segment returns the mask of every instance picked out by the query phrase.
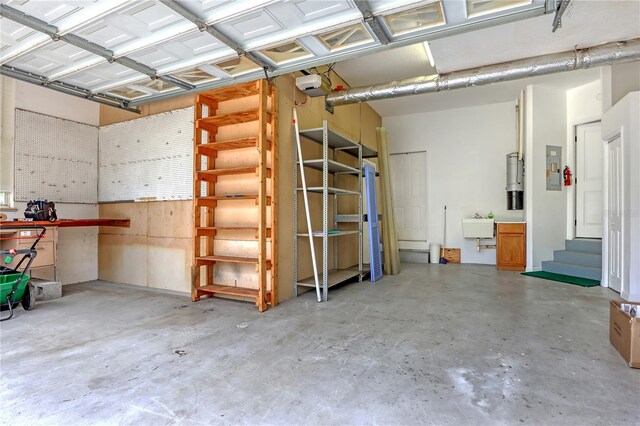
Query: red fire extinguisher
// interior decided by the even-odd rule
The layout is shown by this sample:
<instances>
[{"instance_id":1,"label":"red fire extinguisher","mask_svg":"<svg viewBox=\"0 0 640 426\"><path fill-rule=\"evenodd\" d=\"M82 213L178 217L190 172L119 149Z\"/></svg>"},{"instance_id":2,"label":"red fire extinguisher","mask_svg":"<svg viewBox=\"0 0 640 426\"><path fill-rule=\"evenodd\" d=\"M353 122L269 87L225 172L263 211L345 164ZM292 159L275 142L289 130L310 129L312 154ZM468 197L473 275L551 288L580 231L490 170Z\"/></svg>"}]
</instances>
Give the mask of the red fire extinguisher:
<instances>
[{"instance_id":1,"label":"red fire extinguisher","mask_svg":"<svg viewBox=\"0 0 640 426\"><path fill-rule=\"evenodd\" d=\"M563 172L564 182L564 186L571 186L572 184L572 174L570 168L567 166L566 165Z\"/></svg>"}]
</instances>

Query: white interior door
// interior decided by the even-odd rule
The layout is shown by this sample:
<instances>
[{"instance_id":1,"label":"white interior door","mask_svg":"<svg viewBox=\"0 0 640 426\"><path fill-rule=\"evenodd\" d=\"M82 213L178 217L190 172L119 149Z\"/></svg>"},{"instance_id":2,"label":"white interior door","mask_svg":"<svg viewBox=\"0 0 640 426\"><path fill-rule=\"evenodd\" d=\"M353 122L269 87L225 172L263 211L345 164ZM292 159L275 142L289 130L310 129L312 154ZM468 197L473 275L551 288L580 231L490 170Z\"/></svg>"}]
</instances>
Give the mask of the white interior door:
<instances>
[{"instance_id":1,"label":"white interior door","mask_svg":"<svg viewBox=\"0 0 640 426\"><path fill-rule=\"evenodd\" d=\"M622 218L623 208L623 181L622 146L620 136L608 144L607 155L608 153L608 261L608 279L609 287L617 292L621 291L623 267L623 248L622 229L623 223Z\"/></svg>"},{"instance_id":2,"label":"white interior door","mask_svg":"<svg viewBox=\"0 0 640 426\"><path fill-rule=\"evenodd\" d=\"M425 250L427 249L427 210L426 151L395 154L390 155L391 182L393 194L394 214L399 248Z\"/></svg>"},{"instance_id":3,"label":"white interior door","mask_svg":"<svg viewBox=\"0 0 640 426\"><path fill-rule=\"evenodd\" d=\"M592 123L576 126L576 169L575 173L576 209L576 237L591 238L602 238L602 156L601 123Z\"/></svg>"}]
</instances>

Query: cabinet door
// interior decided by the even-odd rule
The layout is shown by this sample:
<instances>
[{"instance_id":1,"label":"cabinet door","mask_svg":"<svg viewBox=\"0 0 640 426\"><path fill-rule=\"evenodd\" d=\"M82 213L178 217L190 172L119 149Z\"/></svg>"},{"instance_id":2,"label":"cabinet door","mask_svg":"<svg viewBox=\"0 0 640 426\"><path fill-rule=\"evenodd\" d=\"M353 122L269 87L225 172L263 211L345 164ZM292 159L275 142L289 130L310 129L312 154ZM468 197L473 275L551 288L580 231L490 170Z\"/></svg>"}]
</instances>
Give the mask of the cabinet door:
<instances>
[{"instance_id":1,"label":"cabinet door","mask_svg":"<svg viewBox=\"0 0 640 426\"><path fill-rule=\"evenodd\" d=\"M498 265L511 266L524 266L526 261L525 258L525 252L524 248L526 244L524 234L520 233L517 234L513 233L501 233L499 236Z\"/></svg>"}]
</instances>

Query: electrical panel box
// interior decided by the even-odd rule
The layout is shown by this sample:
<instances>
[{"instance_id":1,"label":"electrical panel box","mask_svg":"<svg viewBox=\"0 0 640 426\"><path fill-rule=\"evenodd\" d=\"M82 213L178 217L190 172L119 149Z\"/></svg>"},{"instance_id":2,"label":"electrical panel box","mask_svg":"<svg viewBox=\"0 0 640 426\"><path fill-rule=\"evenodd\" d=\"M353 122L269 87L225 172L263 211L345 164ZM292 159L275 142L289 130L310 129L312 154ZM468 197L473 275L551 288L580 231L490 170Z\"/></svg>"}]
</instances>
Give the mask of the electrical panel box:
<instances>
[{"instance_id":1,"label":"electrical panel box","mask_svg":"<svg viewBox=\"0 0 640 426\"><path fill-rule=\"evenodd\" d=\"M546 148L546 189L553 191L562 191L562 170L561 166L562 156L562 147L547 145Z\"/></svg>"}]
</instances>

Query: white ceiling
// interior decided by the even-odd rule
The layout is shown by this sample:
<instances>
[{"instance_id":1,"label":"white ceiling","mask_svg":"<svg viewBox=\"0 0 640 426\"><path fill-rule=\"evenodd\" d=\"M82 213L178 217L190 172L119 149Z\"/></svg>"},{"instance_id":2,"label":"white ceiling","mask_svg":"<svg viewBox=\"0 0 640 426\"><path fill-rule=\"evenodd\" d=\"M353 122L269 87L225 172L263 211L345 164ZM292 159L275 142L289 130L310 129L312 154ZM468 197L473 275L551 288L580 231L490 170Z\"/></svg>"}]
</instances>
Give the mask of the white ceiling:
<instances>
[{"instance_id":1,"label":"white ceiling","mask_svg":"<svg viewBox=\"0 0 640 426\"><path fill-rule=\"evenodd\" d=\"M640 0L572 0L562 19L562 26L554 34L551 30L553 14L540 16L526 20L515 22L436 40L430 43L438 71L444 73L513 60L592 46L612 41L625 40L640 37Z\"/></svg>"},{"instance_id":2,"label":"white ceiling","mask_svg":"<svg viewBox=\"0 0 640 426\"><path fill-rule=\"evenodd\" d=\"M133 105L183 93L204 90L264 76L263 68L276 75L361 55L368 51L383 50L446 34L465 32L481 26L520 20L545 13L545 0L234 0L0 0L0 62L4 74L65 90L73 89L81 95L122 102ZM418 63L414 58L408 60L417 68ZM475 13L473 7L482 8L480 13Z\"/></svg>"},{"instance_id":3,"label":"white ceiling","mask_svg":"<svg viewBox=\"0 0 640 426\"><path fill-rule=\"evenodd\" d=\"M640 0L573 0L562 19L563 26L554 33L550 30L554 16L550 14L430 41L431 51L439 73L461 70L518 59L590 46L617 40L626 40L640 37ZM600 71L596 69L559 74L522 81L505 82L489 86L369 102L381 116L400 115L514 100L523 86L532 82L568 89L599 79ZM405 78L435 74L428 62L424 47L421 43L336 63L335 70L352 87L368 86Z\"/></svg>"}]
</instances>

